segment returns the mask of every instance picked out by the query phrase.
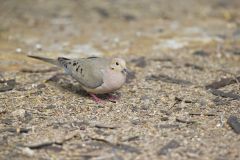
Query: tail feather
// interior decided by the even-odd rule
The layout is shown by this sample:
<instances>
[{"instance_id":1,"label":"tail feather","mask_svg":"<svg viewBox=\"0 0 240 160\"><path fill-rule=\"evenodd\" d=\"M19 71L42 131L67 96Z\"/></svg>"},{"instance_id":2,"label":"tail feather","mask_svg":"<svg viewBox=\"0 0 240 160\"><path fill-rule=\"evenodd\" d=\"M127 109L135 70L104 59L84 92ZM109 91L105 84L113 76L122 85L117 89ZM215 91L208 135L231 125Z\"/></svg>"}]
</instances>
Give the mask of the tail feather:
<instances>
[{"instance_id":1,"label":"tail feather","mask_svg":"<svg viewBox=\"0 0 240 160\"><path fill-rule=\"evenodd\" d=\"M45 62L52 63L50 64L58 65L59 67L59 63L58 60L54 59L47 58L38 56L30 55L28 55L28 57L36 59L41 60Z\"/></svg>"},{"instance_id":2,"label":"tail feather","mask_svg":"<svg viewBox=\"0 0 240 160\"><path fill-rule=\"evenodd\" d=\"M62 57L58 57L57 62L58 60L59 65L65 67L63 68L67 68L67 66L69 62L70 59Z\"/></svg>"}]
</instances>

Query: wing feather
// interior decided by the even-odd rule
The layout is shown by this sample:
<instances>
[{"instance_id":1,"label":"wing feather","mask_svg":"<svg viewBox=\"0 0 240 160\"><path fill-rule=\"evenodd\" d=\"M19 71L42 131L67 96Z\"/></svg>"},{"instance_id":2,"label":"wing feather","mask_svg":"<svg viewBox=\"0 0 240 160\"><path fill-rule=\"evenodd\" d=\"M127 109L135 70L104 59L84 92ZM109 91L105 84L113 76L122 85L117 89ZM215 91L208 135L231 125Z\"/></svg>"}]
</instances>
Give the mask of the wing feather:
<instances>
[{"instance_id":1,"label":"wing feather","mask_svg":"<svg viewBox=\"0 0 240 160\"><path fill-rule=\"evenodd\" d=\"M94 57L94 58L73 59L61 59L61 63L63 68L74 78L83 86L89 88L93 89L98 87L102 85L103 83L103 73L102 71L106 69L109 64L109 61L105 58Z\"/></svg>"}]
</instances>

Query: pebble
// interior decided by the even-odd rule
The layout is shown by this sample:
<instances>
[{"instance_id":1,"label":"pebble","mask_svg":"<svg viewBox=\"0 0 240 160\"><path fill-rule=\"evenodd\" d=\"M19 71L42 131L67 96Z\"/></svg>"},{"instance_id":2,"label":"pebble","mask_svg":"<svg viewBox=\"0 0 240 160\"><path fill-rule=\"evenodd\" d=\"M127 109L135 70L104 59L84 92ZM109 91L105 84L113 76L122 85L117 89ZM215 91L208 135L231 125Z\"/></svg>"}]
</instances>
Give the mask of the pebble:
<instances>
[{"instance_id":1,"label":"pebble","mask_svg":"<svg viewBox=\"0 0 240 160\"><path fill-rule=\"evenodd\" d=\"M174 149L179 148L177 147L181 147L180 146L179 142L175 140L172 140L169 142L159 150L158 155L166 155L171 151Z\"/></svg>"},{"instance_id":2,"label":"pebble","mask_svg":"<svg viewBox=\"0 0 240 160\"><path fill-rule=\"evenodd\" d=\"M197 56L201 56L204 57L209 56L209 53L203 50L198 50L194 52L193 51L193 55Z\"/></svg>"},{"instance_id":3,"label":"pebble","mask_svg":"<svg viewBox=\"0 0 240 160\"><path fill-rule=\"evenodd\" d=\"M240 134L240 122L237 117L233 116L230 116L228 119L227 123L229 124L234 131L235 133Z\"/></svg>"},{"instance_id":4,"label":"pebble","mask_svg":"<svg viewBox=\"0 0 240 160\"><path fill-rule=\"evenodd\" d=\"M40 44L36 44L35 47L37 50L42 50L42 45Z\"/></svg>"},{"instance_id":5,"label":"pebble","mask_svg":"<svg viewBox=\"0 0 240 160\"><path fill-rule=\"evenodd\" d=\"M34 151L31 149L27 147L26 147L22 149L23 154L28 155L26 156L32 157L34 155Z\"/></svg>"},{"instance_id":6,"label":"pebble","mask_svg":"<svg viewBox=\"0 0 240 160\"><path fill-rule=\"evenodd\" d=\"M132 61L135 65L136 66L142 68L146 67L147 64L146 63L145 57L142 56L142 57L137 58L132 60L131 63Z\"/></svg>"},{"instance_id":7,"label":"pebble","mask_svg":"<svg viewBox=\"0 0 240 160\"><path fill-rule=\"evenodd\" d=\"M0 92L4 92L9 91L13 89L15 87L16 83L15 79L11 79L9 80L0 82Z\"/></svg>"},{"instance_id":8,"label":"pebble","mask_svg":"<svg viewBox=\"0 0 240 160\"><path fill-rule=\"evenodd\" d=\"M15 118L16 117L24 118L25 116L26 111L23 109L19 109L14 111L13 110L12 114Z\"/></svg>"},{"instance_id":9,"label":"pebble","mask_svg":"<svg viewBox=\"0 0 240 160\"><path fill-rule=\"evenodd\" d=\"M21 48L17 48L16 51L17 53L21 53L22 51L22 49Z\"/></svg>"}]
</instances>

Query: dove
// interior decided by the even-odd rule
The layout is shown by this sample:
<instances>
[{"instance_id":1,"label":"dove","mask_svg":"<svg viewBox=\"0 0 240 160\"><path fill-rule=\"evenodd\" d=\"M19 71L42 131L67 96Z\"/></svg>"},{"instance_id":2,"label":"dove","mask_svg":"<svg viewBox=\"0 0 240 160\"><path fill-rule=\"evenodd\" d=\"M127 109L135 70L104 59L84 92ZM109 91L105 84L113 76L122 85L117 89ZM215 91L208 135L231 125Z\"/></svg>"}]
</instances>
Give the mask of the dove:
<instances>
[{"instance_id":1,"label":"dove","mask_svg":"<svg viewBox=\"0 0 240 160\"><path fill-rule=\"evenodd\" d=\"M28 55L28 57L44 61L55 65L64 68L65 72L70 75L76 80L78 81L82 88L90 94L97 103L103 102L98 96L97 98L97 94L104 94L113 92L121 88L123 84L124 84L126 80L127 72L126 63L124 59L120 58L110 58L96 57L92 57L76 59L70 59L62 57L58 57L57 59L53 59L37 56L32 55Z\"/></svg>"}]
</instances>

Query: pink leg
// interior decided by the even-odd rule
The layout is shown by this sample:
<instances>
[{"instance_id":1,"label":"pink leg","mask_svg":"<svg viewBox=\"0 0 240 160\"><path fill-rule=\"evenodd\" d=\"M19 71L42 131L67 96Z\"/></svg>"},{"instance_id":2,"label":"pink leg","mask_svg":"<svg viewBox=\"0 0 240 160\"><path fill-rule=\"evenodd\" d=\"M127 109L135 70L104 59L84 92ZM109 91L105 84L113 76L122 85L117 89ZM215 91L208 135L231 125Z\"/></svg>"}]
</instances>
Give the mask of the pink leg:
<instances>
[{"instance_id":1,"label":"pink leg","mask_svg":"<svg viewBox=\"0 0 240 160\"><path fill-rule=\"evenodd\" d=\"M102 103L103 101L94 94L93 93L89 93L92 97L95 102L98 103Z\"/></svg>"}]
</instances>

